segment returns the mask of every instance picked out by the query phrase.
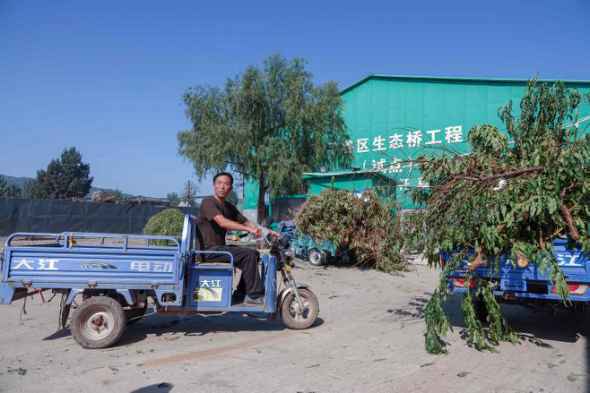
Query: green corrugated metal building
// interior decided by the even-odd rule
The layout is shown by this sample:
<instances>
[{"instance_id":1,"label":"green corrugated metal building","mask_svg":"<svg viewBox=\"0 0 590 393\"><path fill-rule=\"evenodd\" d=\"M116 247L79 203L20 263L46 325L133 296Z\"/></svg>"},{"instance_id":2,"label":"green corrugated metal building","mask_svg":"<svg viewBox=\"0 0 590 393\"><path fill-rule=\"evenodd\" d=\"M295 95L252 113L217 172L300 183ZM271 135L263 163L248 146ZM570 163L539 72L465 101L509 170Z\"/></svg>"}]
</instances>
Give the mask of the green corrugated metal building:
<instances>
[{"instance_id":1,"label":"green corrugated metal building","mask_svg":"<svg viewBox=\"0 0 590 393\"><path fill-rule=\"evenodd\" d=\"M354 157L352 167L361 171L378 171L394 179L397 184L396 197L403 207L413 207L405 192L410 187L428 186L421 182L419 171L408 161L423 155L430 156L447 152L468 153L467 134L474 125L491 124L502 130L503 126L498 116L498 109L512 99L514 112L518 114L520 102L528 81L512 79L371 75L342 90L344 120L351 140ZM590 131L590 107L586 100L579 108L581 130ZM255 209L257 201L255 187L246 187L245 209ZM590 94L590 81L565 81L566 85L585 94ZM348 179L345 188L356 190L363 188L362 184ZM320 189L312 186L308 191L312 195ZM330 173L325 176L331 179Z\"/></svg>"},{"instance_id":2,"label":"green corrugated metal building","mask_svg":"<svg viewBox=\"0 0 590 393\"><path fill-rule=\"evenodd\" d=\"M304 173L303 179L307 185L307 195L318 195L323 191L327 189L349 190L359 194L368 189L378 188L382 191L394 189L396 184L393 179L381 172L373 170L346 170L342 171L324 172L308 173Z\"/></svg>"}]
</instances>

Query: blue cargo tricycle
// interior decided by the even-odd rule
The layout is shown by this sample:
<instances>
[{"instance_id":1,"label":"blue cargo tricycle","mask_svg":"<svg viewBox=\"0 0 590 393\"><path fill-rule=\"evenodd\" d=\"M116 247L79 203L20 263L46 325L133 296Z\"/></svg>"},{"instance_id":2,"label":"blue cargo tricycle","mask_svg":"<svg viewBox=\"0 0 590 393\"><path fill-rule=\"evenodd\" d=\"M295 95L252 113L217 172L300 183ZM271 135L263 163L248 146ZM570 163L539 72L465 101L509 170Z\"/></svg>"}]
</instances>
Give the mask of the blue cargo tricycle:
<instances>
[{"instance_id":1,"label":"blue cargo tricycle","mask_svg":"<svg viewBox=\"0 0 590 393\"><path fill-rule=\"evenodd\" d=\"M558 293L556 284L553 280L550 269L543 270L536 264L522 256L515 260L509 255L500 255L496 260L492 260L476 267L471 271L468 258L464 259L455 270L449 273L448 280L448 287L451 293L464 293L475 288L476 280L487 280L492 287L494 295L499 302L519 304L558 306L563 304L563 300ZM581 309L590 304L590 256L578 245L571 248L567 238L553 240L552 251L565 278L569 292L569 304L573 305L575 309ZM482 299L474 297L476 314L482 321L486 321L487 311L484 307ZM443 265L452 257L444 253L440 258Z\"/></svg>"},{"instance_id":2,"label":"blue cargo tricycle","mask_svg":"<svg viewBox=\"0 0 590 393\"><path fill-rule=\"evenodd\" d=\"M65 327L71 313L70 329L75 340L84 348L103 348L114 345L121 337L128 325L144 316L150 298L157 313L185 315L236 312L272 317L278 313L286 327L293 329L306 329L313 325L319 313L318 299L308 286L296 282L291 272L292 260L286 239L267 239L269 250L262 256L261 273L265 289L264 305L251 306L239 303L231 297L236 283L233 261L230 254L230 263L200 262L198 256L209 251L196 249L198 232L195 216L185 215L181 242L173 237L69 232L58 234L16 233L8 237L0 265L0 304L6 304L47 289L63 295L60 310L61 326Z\"/></svg>"}]
</instances>

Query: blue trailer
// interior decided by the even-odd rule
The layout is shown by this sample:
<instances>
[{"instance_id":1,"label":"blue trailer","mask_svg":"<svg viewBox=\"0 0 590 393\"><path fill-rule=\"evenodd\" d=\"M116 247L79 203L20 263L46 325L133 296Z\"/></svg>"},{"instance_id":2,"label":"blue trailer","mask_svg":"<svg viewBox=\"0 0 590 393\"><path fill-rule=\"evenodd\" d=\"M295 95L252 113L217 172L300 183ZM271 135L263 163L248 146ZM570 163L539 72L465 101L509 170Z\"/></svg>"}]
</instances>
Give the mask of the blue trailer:
<instances>
[{"instance_id":1,"label":"blue trailer","mask_svg":"<svg viewBox=\"0 0 590 393\"><path fill-rule=\"evenodd\" d=\"M458 268L450 273L448 279L448 286L452 293L464 293L475 286L475 279L486 280L493 284L493 293L500 302L558 304L563 302L552 279L551 269L540 269L536 263L532 263L524 258L514 261L508 256L501 255L497 264L493 263L475 268L473 272L468 271L469 264L467 260L463 260ZM563 273L569 289L569 300L575 305L583 305L590 302L590 258L580 247L568 248L567 239L556 239L552 245L553 252ZM443 256L442 261L448 260L448 256Z\"/></svg>"},{"instance_id":2,"label":"blue trailer","mask_svg":"<svg viewBox=\"0 0 590 393\"><path fill-rule=\"evenodd\" d=\"M288 246L277 240L272 242L270 252L262 257L261 272L265 288L264 304L252 306L236 303L232 298L235 278L233 260L229 263L201 262L198 256L208 251L196 249L198 230L195 217L187 215L184 220L181 242L172 237L91 233L67 233L54 234L32 233L16 233L7 238L0 266L0 304L7 304L40 291L49 290L63 295L60 319L64 327L71 311L70 329L75 340L84 348L103 348L113 345L120 339L127 325L144 315L150 298L158 313L184 314L236 312L272 316L279 313L285 326L294 329L305 329L313 324L319 312L317 296L305 285L296 283L291 273L292 259L287 250Z\"/></svg>"}]
</instances>

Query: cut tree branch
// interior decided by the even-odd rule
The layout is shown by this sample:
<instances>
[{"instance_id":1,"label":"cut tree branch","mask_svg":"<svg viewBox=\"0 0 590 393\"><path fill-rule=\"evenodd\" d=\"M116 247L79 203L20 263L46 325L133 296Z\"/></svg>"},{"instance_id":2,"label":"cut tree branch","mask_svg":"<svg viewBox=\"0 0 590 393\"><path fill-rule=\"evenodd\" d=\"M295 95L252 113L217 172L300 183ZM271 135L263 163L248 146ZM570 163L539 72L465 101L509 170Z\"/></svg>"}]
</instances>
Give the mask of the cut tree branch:
<instances>
[{"instance_id":1,"label":"cut tree branch","mask_svg":"<svg viewBox=\"0 0 590 393\"><path fill-rule=\"evenodd\" d=\"M573 184L561 190L560 196L561 200L560 209L561 214L568 228L569 233L571 238L576 241L580 238L579 232L574 223L571 211L566 205L564 200L567 192L574 186Z\"/></svg>"},{"instance_id":2,"label":"cut tree branch","mask_svg":"<svg viewBox=\"0 0 590 393\"><path fill-rule=\"evenodd\" d=\"M517 177L523 175L540 172L544 170L544 166L537 166L535 167L527 168L505 172L497 174L485 176L480 176L476 177L472 176L464 176L460 175L455 178L462 179L485 182L492 180L501 179L499 178L505 179Z\"/></svg>"}]
</instances>

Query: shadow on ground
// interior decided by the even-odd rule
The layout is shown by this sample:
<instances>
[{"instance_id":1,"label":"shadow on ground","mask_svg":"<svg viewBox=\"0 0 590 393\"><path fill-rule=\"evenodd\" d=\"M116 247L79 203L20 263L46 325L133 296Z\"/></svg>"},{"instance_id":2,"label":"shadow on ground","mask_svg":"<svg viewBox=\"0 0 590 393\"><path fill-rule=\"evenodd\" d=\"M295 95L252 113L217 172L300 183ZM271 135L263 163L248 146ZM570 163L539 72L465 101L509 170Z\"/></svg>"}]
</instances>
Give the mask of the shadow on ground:
<instances>
[{"instance_id":1,"label":"shadow on ground","mask_svg":"<svg viewBox=\"0 0 590 393\"><path fill-rule=\"evenodd\" d=\"M527 305L501 304L503 314L511 328L519 335L520 339L544 348L553 349L550 341L573 343L581 339L585 341L585 369L577 373L573 373L568 376L571 382L583 378L586 382L586 392L590 393L590 343L590 307L583 310L561 306L553 307L537 305L531 306ZM444 306L452 326L461 329L465 327L461 309L462 295L454 294L448 300ZM550 368L554 367L559 363L566 362L566 356L556 350L554 354L554 361L546 365Z\"/></svg>"},{"instance_id":2,"label":"shadow on ground","mask_svg":"<svg viewBox=\"0 0 590 393\"><path fill-rule=\"evenodd\" d=\"M129 393L167 393L171 392L174 386L173 384L165 382L161 382L163 383L149 385L132 391Z\"/></svg>"},{"instance_id":3,"label":"shadow on ground","mask_svg":"<svg viewBox=\"0 0 590 393\"><path fill-rule=\"evenodd\" d=\"M279 319L271 320L236 314L216 315L204 316L200 315L184 317L160 315L155 314L147 317L127 327L120 341L116 346L123 346L142 341L150 335L160 336L165 335L167 340L173 341L183 336L204 336L212 333L250 331L282 331L287 329ZM44 338L44 340L55 340L71 336L70 329L62 329ZM311 328L312 329L320 326L325 322L319 317Z\"/></svg>"}]
</instances>

